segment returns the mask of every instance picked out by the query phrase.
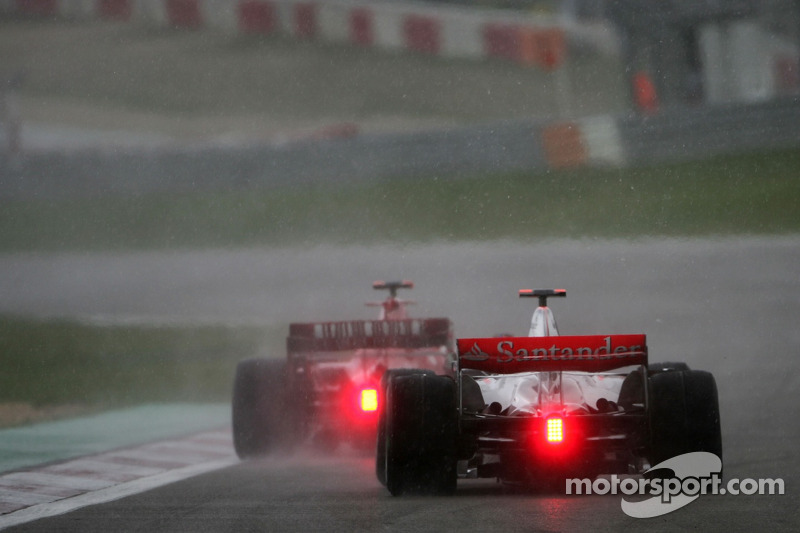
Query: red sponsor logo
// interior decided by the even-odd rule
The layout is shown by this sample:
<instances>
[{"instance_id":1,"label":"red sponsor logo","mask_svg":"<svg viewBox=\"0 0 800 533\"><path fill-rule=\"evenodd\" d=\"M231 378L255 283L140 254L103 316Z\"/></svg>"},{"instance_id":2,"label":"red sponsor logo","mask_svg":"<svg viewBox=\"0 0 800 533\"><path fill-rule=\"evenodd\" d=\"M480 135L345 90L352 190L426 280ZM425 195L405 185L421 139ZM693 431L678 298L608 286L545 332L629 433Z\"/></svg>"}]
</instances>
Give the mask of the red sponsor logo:
<instances>
[{"instance_id":1,"label":"red sponsor logo","mask_svg":"<svg viewBox=\"0 0 800 533\"><path fill-rule=\"evenodd\" d=\"M646 360L646 339L644 335L610 335L604 336L530 337L522 337L486 339L459 339L458 344L460 361L463 367L493 369L503 372L526 370L526 364L532 369L551 369L565 363L571 368L579 368L585 364L599 363L605 367L622 366L629 364L643 364ZM513 368L503 368L505 365Z\"/></svg>"}]
</instances>

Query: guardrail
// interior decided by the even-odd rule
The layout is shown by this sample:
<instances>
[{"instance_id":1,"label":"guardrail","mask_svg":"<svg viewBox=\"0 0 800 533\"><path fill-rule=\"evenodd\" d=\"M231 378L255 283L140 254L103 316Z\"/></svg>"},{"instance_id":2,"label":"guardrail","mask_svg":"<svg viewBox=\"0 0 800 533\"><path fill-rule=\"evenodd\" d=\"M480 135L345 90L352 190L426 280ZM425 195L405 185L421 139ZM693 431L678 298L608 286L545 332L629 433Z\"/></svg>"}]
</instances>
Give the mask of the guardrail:
<instances>
[{"instance_id":1,"label":"guardrail","mask_svg":"<svg viewBox=\"0 0 800 533\"><path fill-rule=\"evenodd\" d=\"M421 177L449 178L513 171L535 171L586 166L635 166L702 158L727 153L800 146L800 98L791 98L756 104L670 110L654 116L590 117L570 122L544 123L533 120L510 121L449 130L415 133L366 135L337 139L305 140L286 144L235 147L201 146L188 148L136 149L53 150L18 154L12 159L0 157L0 197L47 197L69 195L135 194L163 191L180 192L189 190L287 186L326 182L344 182Z\"/></svg>"}]
</instances>

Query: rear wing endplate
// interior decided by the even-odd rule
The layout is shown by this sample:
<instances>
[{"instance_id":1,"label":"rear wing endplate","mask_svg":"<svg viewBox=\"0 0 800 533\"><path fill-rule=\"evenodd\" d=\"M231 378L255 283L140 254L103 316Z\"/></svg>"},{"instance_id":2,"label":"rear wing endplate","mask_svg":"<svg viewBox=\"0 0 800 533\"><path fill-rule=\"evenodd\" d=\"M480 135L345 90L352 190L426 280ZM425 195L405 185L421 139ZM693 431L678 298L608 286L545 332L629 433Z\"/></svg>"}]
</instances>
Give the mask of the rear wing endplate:
<instances>
[{"instance_id":1,"label":"rear wing endplate","mask_svg":"<svg viewBox=\"0 0 800 533\"><path fill-rule=\"evenodd\" d=\"M446 318L429 318L423 319L379 320L359 320L334 322L296 323L291 324L287 344L288 353L324 351L354 350L364 348L404 348L409 349L445 346L452 350L453 341L452 322Z\"/></svg>"},{"instance_id":2,"label":"rear wing endplate","mask_svg":"<svg viewBox=\"0 0 800 533\"><path fill-rule=\"evenodd\" d=\"M457 343L459 368L479 370L495 374L508 374L538 371L572 371L603 372L630 365L647 365L647 355L646 336L642 334L628 335L560 336L544 337L507 337L458 339Z\"/></svg>"}]
</instances>

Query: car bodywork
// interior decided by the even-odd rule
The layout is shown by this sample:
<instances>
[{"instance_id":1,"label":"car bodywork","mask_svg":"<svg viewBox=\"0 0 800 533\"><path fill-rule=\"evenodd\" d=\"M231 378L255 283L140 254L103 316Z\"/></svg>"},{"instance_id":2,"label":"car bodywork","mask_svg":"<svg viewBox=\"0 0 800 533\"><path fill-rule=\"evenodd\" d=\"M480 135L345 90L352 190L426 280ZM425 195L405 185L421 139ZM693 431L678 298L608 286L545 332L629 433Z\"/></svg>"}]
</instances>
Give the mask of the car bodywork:
<instances>
[{"instance_id":1,"label":"car bodywork","mask_svg":"<svg viewBox=\"0 0 800 533\"><path fill-rule=\"evenodd\" d=\"M591 478L600 474L641 473L659 461L694 450L722 454L716 384L710 373L691 370L683 363L649 364L645 334L561 336L546 299L567 296L564 290L521 291L519 296L539 298L528 337L461 338L457 342L458 361L454 378L423 373L389 377L377 448L376 473L392 494L453 492L459 477L493 477L509 483L549 487L561 485L566 478Z\"/></svg>"},{"instance_id":2,"label":"car bodywork","mask_svg":"<svg viewBox=\"0 0 800 533\"><path fill-rule=\"evenodd\" d=\"M454 355L454 340L451 321L446 318L409 318L406 307L413 301L396 298L398 289L410 289L414 285L411 281L379 282L372 284L375 289L389 291L389 295L383 302L367 302L368 306L379 307L379 319L299 323L289 324L286 360L251 359L239 363L234 387L233 414L234 445L241 458L263 454L277 447L287 447L308 440L321 450L332 450L344 442L361 449L374 450L378 414L384 398L379 384L386 370L410 368L442 374L452 374Z\"/></svg>"},{"instance_id":3,"label":"car bodywork","mask_svg":"<svg viewBox=\"0 0 800 533\"><path fill-rule=\"evenodd\" d=\"M340 441L374 449L379 404L383 400L379 385L384 372L389 369L408 368L425 369L440 373L450 373L452 366L452 332L450 320L444 318L365 320L303 324L292 324L287 342L290 379L294 384L304 380L310 421L310 433L313 440L324 447L335 447Z\"/></svg>"}]
</instances>

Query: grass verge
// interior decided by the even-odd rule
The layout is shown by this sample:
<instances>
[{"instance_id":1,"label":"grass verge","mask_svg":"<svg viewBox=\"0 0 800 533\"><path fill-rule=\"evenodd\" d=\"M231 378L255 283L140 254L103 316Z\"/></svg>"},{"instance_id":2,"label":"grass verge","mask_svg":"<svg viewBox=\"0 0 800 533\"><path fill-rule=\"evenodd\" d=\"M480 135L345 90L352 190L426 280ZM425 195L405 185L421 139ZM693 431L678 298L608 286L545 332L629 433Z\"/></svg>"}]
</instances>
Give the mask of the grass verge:
<instances>
[{"instance_id":1,"label":"grass verge","mask_svg":"<svg viewBox=\"0 0 800 533\"><path fill-rule=\"evenodd\" d=\"M55 406L73 406L63 412L66 417L79 412L135 405L147 402L229 401L236 363L243 358L261 355L284 356L274 348L282 343L284 332L276 328L212 326L96 326L67 321L41 321L5 316L0 318L0 346L4 370L0 375L0 405L16 406L30 414L21 420L10 411L5 420L0 417L0 426L60 416Z\"/></svg>"},{"instance_id":2,"label":"grass verge","mask_svg":"<svg viewBox=\"0 0 800 533\"><path fill-rule=\"evenodd\" d=\"M230 191L92 199L66 199L46 201L7 201L0 213L0 251L33 250L298 245L320 243L422 242L440 240L532 239L570 237L694 236L707 235L795 233L800 230L796 207L800 202L800 152L793 150L722 157L702 161L635 169L584 169L538 173L522 173L454 179L432 178L343 185L318 185L300 188Z\"/></svg>"}]
</instances>

